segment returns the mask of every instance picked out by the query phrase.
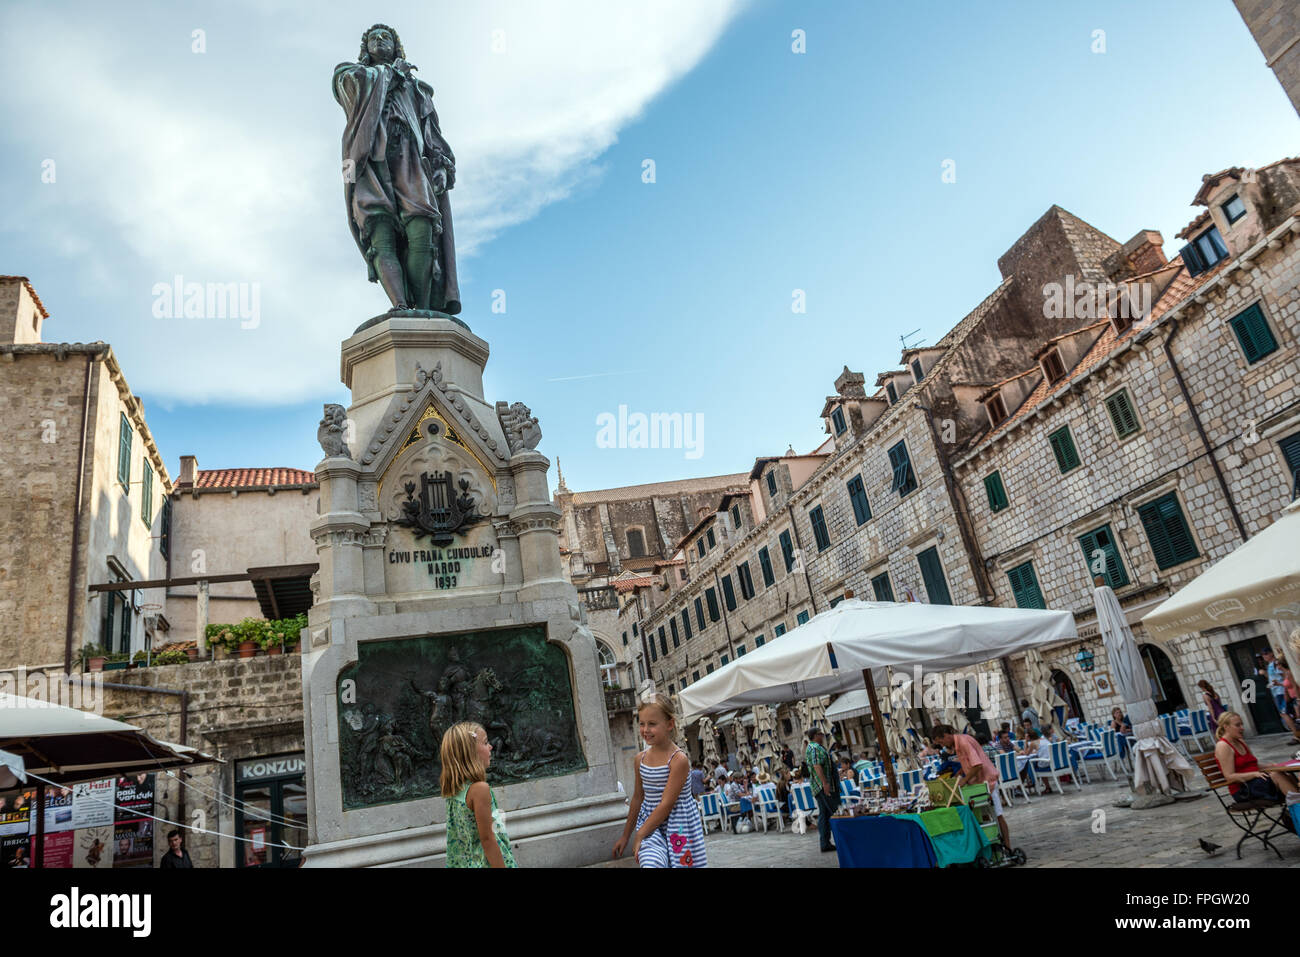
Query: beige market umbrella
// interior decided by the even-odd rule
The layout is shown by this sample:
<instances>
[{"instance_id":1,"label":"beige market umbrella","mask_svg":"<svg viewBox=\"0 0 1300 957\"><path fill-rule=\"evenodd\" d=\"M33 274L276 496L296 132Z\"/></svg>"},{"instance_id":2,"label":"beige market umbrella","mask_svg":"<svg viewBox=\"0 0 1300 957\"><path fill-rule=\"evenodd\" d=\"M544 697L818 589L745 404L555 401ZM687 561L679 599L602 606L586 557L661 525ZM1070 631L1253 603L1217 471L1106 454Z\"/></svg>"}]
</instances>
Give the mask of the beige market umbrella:
<instances>
[{"instance_id":1,"label":"beige market umbrella","mask_svg":"<svg viewBox=\"0 0 1300 957\"><path fill-rule=\"evenodd\" d=\"M1114 591L1099 577L1093 595L1099 630L1136 739L1132 747L1134 771L1133 782L1134 806L1140 808L1169 803L1169 799L1154 798L1154 794L1168 795L1173 785L1184 791L1196 774L1191 764L1166 738L1150 689L1150 684L1137 646Z\"/></svg>"},{"instance_id":2,"label":"beige market umbrella","mask_svg":"<svg viewBox=\"0 0 1300 957\"><path fill-rule=\"evenodd\" d=\"M699 719L698 733L701 742L704 762L710 773L718 765L720 758L717 749L717 737L712 718L708 716L704 716Z\"/></svg>"},{"instance_id":3,"label":"beige market umbrella","mask_svg":"<svg viewBox=\"0 0 1300 957\"><path fill-rule=\"evenodd\" d=\"M773 761L777 758L776 727L776 720L771 708L764 705L756 705L753 709L755 724L755 737L757 752L757 762L766 770L771 770Z\"/></svg>"},{"instance_id":4,"label":"beige market umbrella","mask_svg":"<svg viewBox=\"0 0 1300 957\"><path fill-rule=\"evenodd\" d=\"M1163 641L1184 634L1263 619L1300 620L1300 505L1300 500L1287 506L1277 520L1203 572L1142 619L1145 630L1154 639Z\"/></svg>"}]
</instances>

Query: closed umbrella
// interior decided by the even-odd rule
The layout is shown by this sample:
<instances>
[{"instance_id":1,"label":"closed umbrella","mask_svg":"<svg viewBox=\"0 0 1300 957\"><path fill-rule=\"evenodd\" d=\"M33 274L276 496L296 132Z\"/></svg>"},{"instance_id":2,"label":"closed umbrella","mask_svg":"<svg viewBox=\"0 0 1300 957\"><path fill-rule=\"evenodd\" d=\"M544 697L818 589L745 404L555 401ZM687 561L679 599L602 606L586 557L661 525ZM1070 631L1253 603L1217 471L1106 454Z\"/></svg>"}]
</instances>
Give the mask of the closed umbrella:
<instances>
[{"instance_id":1,"label":"closed umbrella","mask_svg":"<svg viewBox=\"0 0 1300 957\"><path fill-rule=\"evenodd\" d=\"M704 762L711 773L717 766L720 760L720 756L717 750L717 737L712 718L705 716L700 718L698 732L702 748Z\"/></svg>"},{"instance_id":2,"label":"closed umbrella","mask_svg":"<svg viewBox=\"0 0 1300 957\"><path fill-rule=\"evenodd\" d=\"M1136 643L1114 592L1099 575L1093 595L1099 630L1136 739L1132 747L1134 770L1133 782L1134 806L1140 808L1170 803L1170 787L1176 784L1180 790L1186 789L1194 776L1193 766L1166 738L1150 689L1150 684Z\"/></svg>"},{"instance_id":3,"label":"closed umbrella","mask_svg":"<svg viewBox=\"0 0 1300 957\"><path fill-rule=\"evenodd\" d=\"M883 715L885 733L889 751L895 758L896 763L904 769L909 770L919 767L913 743L915 739L910 716L911 684L910 680L895 685L891 668L889 676L890 687L889 704L890 710Z\"/></svg>"},{"instance_id":4,"label":"closed umbrella","mask_svg":"<svg viewBox=\"0 0 1300 957\"><path fill-rule=\"evenodd\" d=\"M1064 704L1056 693L1051 684L1050 671L1037 648L1031 648L1026 653L1026 663L1028 683L1026 694L1032 708L1038 715L1041 723L1046 723L1054 718L1053 709Z\"/></svg>"},{"instance_id":5,"label":"closed umbrella","mask_svg":"<svg viewBox=\"0 0 1300 957\"><path fill-rule=\"evenodd\" d=\"M777 756L776 735L776 723L770 707L763 705L756 705L753 709L755 724L755 739L757 751L757 762L764 768L770 771L773 763Z\"/></svg>"}]
</instances>

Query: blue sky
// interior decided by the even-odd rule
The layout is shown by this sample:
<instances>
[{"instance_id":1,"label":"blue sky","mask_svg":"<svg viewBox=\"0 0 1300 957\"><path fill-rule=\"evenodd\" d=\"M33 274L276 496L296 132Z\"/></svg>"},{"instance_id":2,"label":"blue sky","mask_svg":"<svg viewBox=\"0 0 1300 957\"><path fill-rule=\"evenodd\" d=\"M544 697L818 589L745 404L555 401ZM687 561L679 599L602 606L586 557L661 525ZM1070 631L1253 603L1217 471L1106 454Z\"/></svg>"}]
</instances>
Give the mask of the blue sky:
<instances>
[{"instance_id":1,"label":"blue sky","mask_svg":"<svg viewBox=\"0 0 1300 957\"><path fill-rule=\"evenodd\" d=\"M817 412L844 364L868 377L898 364L900 339L933 343L998 284L996 258L1054 202L1123 242L1141 228L1160 229L1172 257L1202 175L1230 165L1260 165L1296 152L1300 121L1229 0L1057 4L1001 2L823 3L561 0L544 3L395 3L361 16L346 4L142 5L132 21L99 4L8 4L0 14L0 99L7 115L0 170L11 212L0 225L0 273L28 274L50 311L46 340L112 342L174 475L180 454L197 454L201 467L315 466L321 403L348 401L338 377L338 342L388 303L366 275L346 227L337 167L342 114L328 92L332 65L353 57L371 15L394 25L435 96L461 175L451 198L461 251L462 318L491 344L485 397L528 403L543 425L542 452L561 459L569 487L587 489L747 470L756 455L813 448L824 438ZM233 320L159 319L152 314L152 287L181 273L187 280L259 283L260 317L252 330ZM702 416L702 451L598 448L596 417L619 409ZM791 52L794 29L806 31L806 53ZM491 312L493 290L505 291L506 313ZM805 293L807 313L791 312L795 289ZM956 182L942 182L943 161L955 161ZM1093 53L1094 30L1105 30L1105 53ZM642 182L644 160L655 162L655 183ZM55 161L56 182L41 182L46 161Z\"/></svg>"}]
</instances>

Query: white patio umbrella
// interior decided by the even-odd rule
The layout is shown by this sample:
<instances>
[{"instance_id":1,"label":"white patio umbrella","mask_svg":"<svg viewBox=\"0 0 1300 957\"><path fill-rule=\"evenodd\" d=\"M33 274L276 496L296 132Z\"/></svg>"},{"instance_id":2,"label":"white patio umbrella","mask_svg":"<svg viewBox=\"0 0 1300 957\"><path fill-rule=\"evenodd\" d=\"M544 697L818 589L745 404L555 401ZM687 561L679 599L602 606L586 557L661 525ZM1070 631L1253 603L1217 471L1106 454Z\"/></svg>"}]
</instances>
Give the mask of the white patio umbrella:
<instances>
[{"instance_id":1,"label":"white patio umbrella","mask_svg":"<svg viewBox=\"0 0 1300 957\"><path fill-rule=\"evenodd\" d=\"M1167 796L1171 789L1171 778L1183 778L1178 782L1180 791L1187 788L1195 774L1191 764L1166 738L1150 689L1150 684L1137 646L1114 591L1099 576L1093 595L1099 630L1131 723L1136 741L1133 745L1134 774L1132 783L1135 807L1144 808L1170 803L1171 799L1155 797L1156 793Z\"/></svg>"},{"instance_id":2,"label":"white patio umbrella","mask_svg":"<svg viewBox=\"0 0 1300 957\"><path fill-rule=\"evenodd\" d=\"M1194 632L1262 619L1300 620L1300 500L1287 506L1277 520L1203 572L1142 619L1145 630L1154 639L1163 640Z\"/></svg>"},{"instance_id":3,"label":"white patio umbrella","mask_svg":"<svg viewBox=\"0 0 1300 957\"><path fill-rule=\"evenodd\" d=\"M1077 634L1072 615L1066 611L863 601L849 598L785 635L781 641L769 643L683 689L679 699L688 715L717 713L740 706L802 699L865 687L871 697L889 667L943 671L973 668L976 664L1038 645L1068 640ZM877 723L877 739L886 740L882 721Z\"/></svg>"},{"instance_id":4,"label":"white patio umbrella","mask_svg":"<svg viewBox=\"0 0 1300 957\"><path fill-rule=\"evenodd\" d=\"M911 714L909 705L912 693L911 680L895 684L892 669L887 669L889 684L889 693L887 703L889 710L882 715L885 738L889 753L899 765L908 770L916 769L919 765L916 749L913 744L915 738L912 732ZM881 754L882 763L886 756Z\"/></svg>"},{"instance_id":5,"label":"white patio umbrella","mask_svg":"<svg viewBox=\"0 0 1300 957\"><path fill-rule=\"evenodd\" d=\"M770 770L772 763L777 757L776 738L776 721L771 708L763 705L756 705L753 709L755 724L755 739L757 751L756 763L761 764L764 770Z\"/></svg>"}]
</instances>

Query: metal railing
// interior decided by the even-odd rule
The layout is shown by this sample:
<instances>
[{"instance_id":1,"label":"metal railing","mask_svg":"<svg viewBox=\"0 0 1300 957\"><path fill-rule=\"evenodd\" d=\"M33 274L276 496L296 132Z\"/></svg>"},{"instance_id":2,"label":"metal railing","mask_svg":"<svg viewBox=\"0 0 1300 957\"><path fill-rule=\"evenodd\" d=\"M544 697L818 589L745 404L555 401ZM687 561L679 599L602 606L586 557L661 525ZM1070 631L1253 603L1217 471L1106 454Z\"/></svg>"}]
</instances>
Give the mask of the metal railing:
<instances>
[{"instance_id":1,"label":"metal railing","mask_svg":"<svg viewBox=\"0 0 1300 957\"><path fill-rule=\"evenodd\" d=\"M636 693L634 688L623 689L605 688L605 700L608 713L631 712L636 710Z\"/></svg>"},{"instance_id":2,"label":"metal railing","mask_svg":"<svg viewBox=\"0 0 1300 957\"><path fill-rule=\"evenodd\" d=\"M613 586L601 586L596 588L578 589L578 593L585 607L589 610L617 610L618 605L617 592Z\"/></svg>"}]
</instances>

